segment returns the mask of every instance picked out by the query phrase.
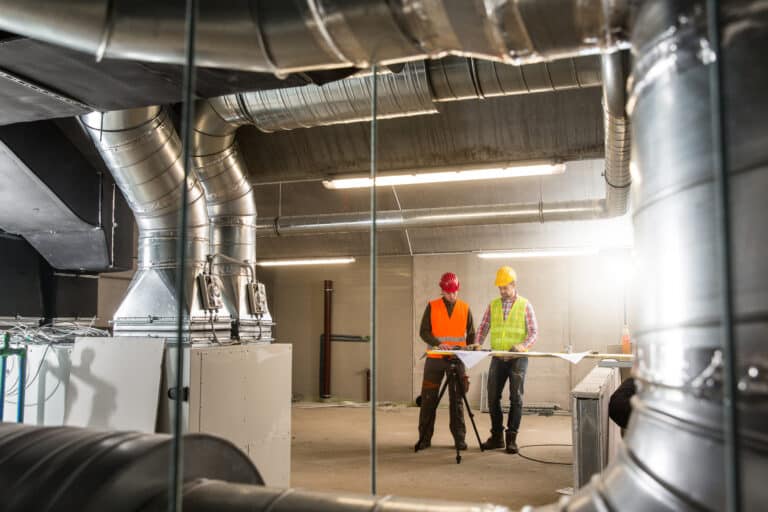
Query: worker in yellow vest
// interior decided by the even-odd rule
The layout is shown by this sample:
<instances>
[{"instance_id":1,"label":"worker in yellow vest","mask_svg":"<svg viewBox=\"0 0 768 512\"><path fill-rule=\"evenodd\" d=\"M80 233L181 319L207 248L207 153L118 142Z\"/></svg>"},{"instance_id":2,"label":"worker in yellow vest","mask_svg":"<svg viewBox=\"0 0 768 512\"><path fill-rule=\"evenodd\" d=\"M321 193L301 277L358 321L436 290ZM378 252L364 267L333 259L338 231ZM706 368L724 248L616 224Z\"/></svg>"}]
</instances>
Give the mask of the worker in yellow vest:
<instances>
[{"instance_id":1,"label":"worker in yellow vest","mask_svg":"<svg viewBox=\"0 0 768 512\"><path fill-rule=\"evenodd\" d=\"M533 307L528 300L517 293L517 277L515 272L510 266L502 266L496 274L495 285L499 288L500 297L492 301L486 310L478 329L477 342L482 345L490 333L492 351L526 352L533 346L537 337L537 324ZM525 376L528 364L528 357L492 357L487 383L488 405L492 423L491 436L483 445L483 449L492 449L505 448L507 453L513 454L518 452L517 436L521 422ZM501 394L508 380L510 404L506 432L504 436Z\"/></svg>"},{"instance_id":2,"label":"worker in yellow vest","mask_svg":"<svg viewBox=\"0 0 768 512\"><path fill-rule=\"evenodd\" d=\"M450 350L459 347L465 347L474 343L475 334L471 312L467 303L458 299L459 281L455 273L444 273L440 281L441 297L429 302L422 317L420 336L430 349ZM430 447L433 433L439 390L444 376L450 365L450 357L429 353L425 363L421 395L421 406L419 422L419 440L415 447L416 452ZM452 385L448 386L449 394L449 405L450 427L456 447L463 450L467 448L465 437L466 432L462 400ZM466 379L465 366L459 360L458 372L462 382Z\"/></svg>"}]
</instances>

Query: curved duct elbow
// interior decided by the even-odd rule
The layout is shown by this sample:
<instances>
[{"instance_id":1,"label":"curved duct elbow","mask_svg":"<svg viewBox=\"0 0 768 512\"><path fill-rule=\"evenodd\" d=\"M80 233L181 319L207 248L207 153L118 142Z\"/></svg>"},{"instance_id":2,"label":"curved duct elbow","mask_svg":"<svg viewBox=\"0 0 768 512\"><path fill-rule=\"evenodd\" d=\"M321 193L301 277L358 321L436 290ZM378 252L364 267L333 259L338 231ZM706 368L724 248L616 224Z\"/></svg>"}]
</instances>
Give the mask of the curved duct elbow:
<instances>
[{"instance_id":1,"label":"curved duct elbow","mask_svg":"<svg viewBox=\"0 0 768 512\"><path fill-rule=\"evenodd\" d=\"M202 189L196 179L190 179L185 185L183 167L180 162L181 144L166 110L159 106L103 113L94 112L81 117L81 121L115 179L135 216L139 231L138 269L175 269L177 265L178 218L184 186L187 186L189 219L187 255L191 265L199 265L204 262L207 248L207 217Z\"/></svg>"},{"instance_id":2,"label":"curved duct elbow","mask_svg":"<svg viewBox=\"0 0 768 512\"><path fill-rule=\"evenodd\" d=\"M215 273L221 280L223 302L237 326L233 338L271 340L271 319L265 301L257 308L255 294L249 298L247 291L255 276L257 211L255 198L248 177L247 168L235 138L236 131L239 125L226 120L221 112L233 111L229 101L236 101L238 96L234 95L198 102L193 137L193 164L206 198L208 216L210 220L210 243L209 252Z\"/></svg>"},{"instance_id":3,"label":"curved duct elbow","mask_svg":"<svg viewBox=\"0 0 768 512\"><path fill-rule=\"evenodd\" d=\"M93 141L134 214L138 228L138 269L125 298L115 314L115 332L130 335L174 329L177 311L180 306L187 317L204 316L199 310L198 290L194 279L205 263L209 240L205 198L199 182L192 176L185 181L181 155L181 143L166 110L157 106L104 113L94 112L81 117L81 124ZM177 305L175 290L176 275L180 268L177 254L180 237L178 222L185 186L187 195L188 224L186 230L186 247L185 274L187 295L185 304Z\"/></svg>"},{"instance_id":4,"label":"curved duct elbow","mask_svg":"<svg viewBox=\"0 0 768 512\"><path fill-rule=\"evenodd\" d=\"M556 59L598 52L608 45L620 44L606 29L608 21L618 24L614 12L624 12L610 3L610 9L604 9L602 0L506 0L487 3L407 0L396 2L377 0L287 2L282 0L226 2L200 1L196 43L197 63L202 66L278 73L350 67L367 68L374 59L384 64L453 55L470 56L516 64ZM183 64L184 4L179 2L137 2L130 0L83 0L74 4L57 0L0 0L0 29L105 57Z\"/></svg>"}]
</instances>

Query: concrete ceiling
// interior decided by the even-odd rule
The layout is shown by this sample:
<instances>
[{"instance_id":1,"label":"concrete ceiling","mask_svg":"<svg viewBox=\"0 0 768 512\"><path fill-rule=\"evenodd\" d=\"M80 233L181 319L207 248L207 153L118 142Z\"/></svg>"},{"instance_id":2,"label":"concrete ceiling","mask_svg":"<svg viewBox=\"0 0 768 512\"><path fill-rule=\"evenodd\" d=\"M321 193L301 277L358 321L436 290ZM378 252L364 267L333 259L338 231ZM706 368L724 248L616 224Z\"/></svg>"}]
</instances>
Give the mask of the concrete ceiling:
<instances>
[{"instance_id":1,"label":"concrete ceiling","mask_svg":"<svg viewBox=\"0 0 768 512\"><path fill-rule=\"evenodd\" d=\"M440 114L379 121L379 169L383 171L399 169L420 170L438 166L557 158L563 160L577 160L603 157L603 123L600 89L589 89L496 98L478 101L439 104ZM249 167L252 182L257 183L324 177L330 175L369 171L369 123L348 124L265 134L249 126L238 131L239 141Z\"/></svg>"}]
</instances>

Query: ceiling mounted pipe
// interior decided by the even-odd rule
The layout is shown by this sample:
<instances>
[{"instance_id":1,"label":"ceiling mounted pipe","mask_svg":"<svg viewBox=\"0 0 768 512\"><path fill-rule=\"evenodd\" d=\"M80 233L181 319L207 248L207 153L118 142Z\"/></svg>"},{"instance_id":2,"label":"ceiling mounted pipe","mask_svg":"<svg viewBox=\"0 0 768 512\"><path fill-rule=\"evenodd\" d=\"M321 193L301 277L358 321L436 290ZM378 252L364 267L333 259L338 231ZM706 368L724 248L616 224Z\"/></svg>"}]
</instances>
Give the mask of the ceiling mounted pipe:
<instances>
[{"instance_id":1,"label":"ceiling mounted pipe","mask_svg":"<svg viewBox=\"0 0 768 512\"><path fill-rule=\"evenodd\" d=\"M768 67L753 65L764 60L764 48L768 47L768 11L765 0L720 2L722 51L719 55L709 45L704 1L650 0L638 9L632 38L635 57L630 105L636 147L634 161L640 179L636 187L634 216L637 275L644 276L633 319L637 350L634 374L638 388L625 441L617 459L576 496L541 510L567 512L659 511L680 512L732 510L726 484L736 462L741 468L741 482L736 482L742 510L762 510L768 498L764 475L768 473L768 408L767 349L764 338L768 328L768 270L765 257L768 241L762 219L767 218L768 162ZM710 74L714 65L721 65L722 108L730 199L731 244L727 248L719 247L713 123ZM725 373L722 296L729 293L734 305L733 330L737 392L734 405L738 415L737 462L727 460ZM722 251L732 251L733 275L730 289L724 287L718 260Z\"/></svg>"},{"instance_id":2,"label":"ceiling mounted pipe","mask_svg":"<svg viewBox=\"0 0 768 512\"><path fill-rule=\"evenodd\" d=\"M412 209L377 212L377 230L382 231L434 227L452 227L465 226L601 219L607 216L604 200L585 200L550 203L523 203L482 206L470 206ZM351 213L287 216L270 219L261 219L257 226L257 237L278 236L317 235L340 233L361 232L370 230L370 212L355 212Z\"/></svg>"},{"instance_id":3,"label":"ceiling mounted pipe","mask_svg":"<svg viewBox=\"0 0 768 512\"><path fill-rule=\"evenodd\" d=\"M470 56L514 64L552 60L599 52L623 44L621 37L625 1L611 2L600 0L533 0L499 1L491 3L407 0L392 2L385 0L309 0L305 2L287 2L283 0L236 0L232 1L202 0L199 4L196 44L196 63L201 66L286 74L293 72L352 67L368 68L374 59L381 65L449 55ZM82 0L73 3L56 0L0 0L0 29L92 54L99 58L113 58L179 64L184 64L185 3L179 0L160 2L137 2L133 0Z\"/></svg>"}]
</instances>

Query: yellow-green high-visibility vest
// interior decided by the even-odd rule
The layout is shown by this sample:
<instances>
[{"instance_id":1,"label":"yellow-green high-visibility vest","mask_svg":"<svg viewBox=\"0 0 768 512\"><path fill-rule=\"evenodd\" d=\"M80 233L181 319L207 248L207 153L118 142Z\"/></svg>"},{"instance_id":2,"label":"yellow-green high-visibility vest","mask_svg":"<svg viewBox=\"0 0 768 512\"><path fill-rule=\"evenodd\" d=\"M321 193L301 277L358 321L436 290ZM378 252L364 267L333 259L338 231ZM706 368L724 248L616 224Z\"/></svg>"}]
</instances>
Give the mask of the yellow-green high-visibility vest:
<instances>
[{"instance_id":1,"label":"yellow-green high-visibility vest","mask_svg":"<svg viewBox=\"0 0 768 512\"><path fill-rule=\"evenodd\" d=\"M528 300L518 295L505 321L503 315L503 307L501 298L494 299L490 305L490 332L491 346L492 350L505 351L509 351L513 346L521 343L525 340L527 335L526 312Z\"/></svg>"}]
</instances>

